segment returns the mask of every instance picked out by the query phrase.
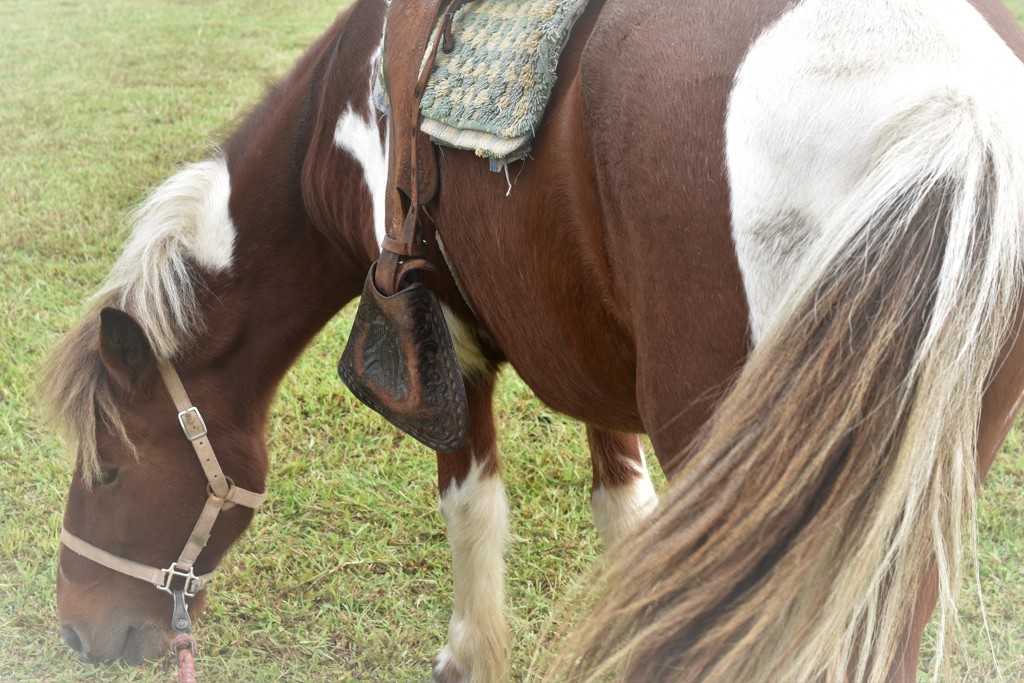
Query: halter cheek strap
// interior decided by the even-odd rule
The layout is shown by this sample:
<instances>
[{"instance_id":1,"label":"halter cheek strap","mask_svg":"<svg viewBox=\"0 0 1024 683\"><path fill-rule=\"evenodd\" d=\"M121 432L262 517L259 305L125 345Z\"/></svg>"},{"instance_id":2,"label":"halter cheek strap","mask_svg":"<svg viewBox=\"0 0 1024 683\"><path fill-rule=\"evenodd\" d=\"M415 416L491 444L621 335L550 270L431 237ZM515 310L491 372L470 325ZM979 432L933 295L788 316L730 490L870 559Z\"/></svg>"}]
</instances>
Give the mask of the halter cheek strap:
<instances>
[{"instance_id":1,"label":"halter cheek strap","mask_svg":"<svg viewBox=\"0 0 1024 683\"><path fill-rule=\"evenodd\" d=\"M191 534L177 560L164 570L120 557L87 542L65 529L61 530L61 542L70 550L100 565L126 575L151 583L157 588L172 595L175 604L172 619L172 627L180 633L187 633L191 625L184 598L193 596L206 587L214 571L200 575L193 574L193 566L198 556L209 540L214 523L222 510L237 505L257 509L267 494L249 491L236 486L224 474L210 444L205 423L198 409L191 402L177 373L168 362L159 359L158 366L165 385L178 411L178 420L185 436L191 443L208 480L208 498ZM179 577L184 581L180 589L172 587L175 577Z\"/></svg>"}]
</instances>

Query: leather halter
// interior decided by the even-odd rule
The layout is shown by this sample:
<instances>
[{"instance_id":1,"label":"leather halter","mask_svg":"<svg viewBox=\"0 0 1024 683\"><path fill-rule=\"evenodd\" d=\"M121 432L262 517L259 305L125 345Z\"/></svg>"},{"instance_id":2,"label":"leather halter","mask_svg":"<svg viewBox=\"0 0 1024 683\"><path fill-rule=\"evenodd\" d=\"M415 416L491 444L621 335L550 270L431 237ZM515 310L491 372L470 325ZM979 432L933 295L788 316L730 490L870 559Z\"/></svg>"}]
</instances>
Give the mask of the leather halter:
<instances>
[{"instance_id":1,"label":"leather halter","mask_svg":"<svg viewBox=\"0 0 1024 683\"><path fill-rule=\"evenodd\" d=\"M113 554L87 542L62 527L61 540L64 546L81 556L109 569L152 584L158 589L171 594L174 600L172 626L178 633L187 633L191 626L185 598L194 596L206 587L215 571L196 576L193 570L195 561L209 539L215 522L221 511L236 504L255 509L263 502L266 494L253 492L237 487L223 472L208 439L206 425L198 409L191 402L177 373L168 362L159 359L158 366L167 389L178 411L178 420L186 438L190 441L208 480L208 498L188 540L176 561L163 569L136 562ZM177 576L183 581L180 587L171 586Z\"/></svg>"}]
</instances>

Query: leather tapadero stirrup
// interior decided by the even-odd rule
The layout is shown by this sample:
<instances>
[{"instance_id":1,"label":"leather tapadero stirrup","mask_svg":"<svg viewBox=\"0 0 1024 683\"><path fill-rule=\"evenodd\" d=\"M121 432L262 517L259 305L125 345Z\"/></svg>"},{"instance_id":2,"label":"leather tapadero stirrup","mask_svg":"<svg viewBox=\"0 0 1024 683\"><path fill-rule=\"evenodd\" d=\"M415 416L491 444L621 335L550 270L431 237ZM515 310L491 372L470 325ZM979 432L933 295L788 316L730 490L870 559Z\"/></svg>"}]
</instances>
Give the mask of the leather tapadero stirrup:
<instances>
[{"instance_id":1,"label":"leather tapadero stirrup","mask_svg":"<svg viewBox=\"0 0 1024 683\"><path fill-rule=\"evenodd\" d=\"M349 339L338 366L339 376L356 397L405 432L437 451L455 451L468 437L468 403L453 344L437 297L422 281L421 270L430 267L420 209L435 197L439 183L436 153L428 137L420 131L420 102L440 44L448 51L452 50L451 20L456 10L470 0L443 0L437 5L416 0L394 0L389 8L382 61L391 104L391 137L385 222L387 232L378 261L370 268ZM432 45L429 40L439 13L443 22Z\"/></svg>"}]
</instances>

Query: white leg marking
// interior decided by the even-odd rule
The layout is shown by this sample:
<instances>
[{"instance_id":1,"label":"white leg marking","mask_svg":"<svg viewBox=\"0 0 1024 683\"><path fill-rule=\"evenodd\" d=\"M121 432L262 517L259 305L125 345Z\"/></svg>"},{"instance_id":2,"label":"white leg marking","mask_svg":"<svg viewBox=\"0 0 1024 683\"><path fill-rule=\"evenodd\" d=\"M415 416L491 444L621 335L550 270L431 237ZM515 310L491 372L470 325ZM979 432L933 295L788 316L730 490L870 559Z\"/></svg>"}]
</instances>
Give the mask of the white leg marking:
<instances>
[{"instance_id":1,"label":"white leg marking","mask_svg":"<svg viewBox=\"0 0 1024 683\"><path fill-rule=\"evenodd\" d=\"M961 102L997 102L1018 96L1007 83L1019 82L1022 66L974 7L960 0L869 0L853 3L842 0L804 0L796 4L754 43L737 74L726 121L726 151L732 202L733 232L748 299L754 341L759 341L781 313L789 296L810 278L804 269L816 267L818 251L841 242L843 226L835 223L847 202L858 201L859 184L895 126L926 126L928 122L906 116L917 104L930 103L938 109Z\"/></svg>"},{"instance_id":2,"label":"white leg marking","mask_svg":"<svg viewBox=\"0 0 1024 683\"><path fill-rule=\"evenodd\" d=\"M334 136L335 145L351 155L362 166L365 182L370 194L373 205L374 229L378 245L382 243L385 233L384 219L387 172L387 134L382 142L379 129L374 119L374 110L371 104L371 117L369 121L365 120L349 107L339 117Z\"/></svg>"},{"instance_id":3,"label":"white leg marking","mask_svg":"<svg viewBox=\"0 0 1024 683\"><path fill-rule=\"evenodd\" d=\"M467 479L459 486L452 486L441 497L439 507L446 524L453 558L454 608L449 630L449 641L439 657L434 671L441 671L440 666L453 660L467 683L494 683L508 679L509 637L504 616L504 568L503 553L508 537L508 507L504 488L498 475L486 476L478 463L474 462Z\"/></svg>"},{"instance_id":4,"label":"white leg marking","mask_svg":"<svg viewBox=\"0 0 1024 683\"><path fill-rule=\"evenodd\" d=\"M621 486L607 487L602 484L592 492L591 505L593 520L601 538L607 547L612 547L631 531L637 523L651 513L658 504L658 499L649 475L644 454L641 448L641 463L636 467L637 477L632 481Z\"/></svg>"}]
</instances>

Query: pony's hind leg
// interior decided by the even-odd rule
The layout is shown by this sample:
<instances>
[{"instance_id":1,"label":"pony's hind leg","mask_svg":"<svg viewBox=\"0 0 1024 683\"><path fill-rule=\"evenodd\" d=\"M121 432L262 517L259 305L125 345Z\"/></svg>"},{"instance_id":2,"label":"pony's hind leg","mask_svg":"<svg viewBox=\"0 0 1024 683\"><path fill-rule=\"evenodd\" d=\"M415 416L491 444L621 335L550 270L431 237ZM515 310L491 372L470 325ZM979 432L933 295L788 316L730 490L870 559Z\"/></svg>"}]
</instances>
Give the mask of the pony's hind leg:
<instances>
[{"instance_id":1,"label":"pony's hind leg","mask_svg":"<svg viewBox=\"0 0 1024 683\"><path fill-rule=\"evenodd\" d=\"M593 472L593 486L591 500L592 515L599 534L607 547L613 546L654 509L658 501L647 468L640 435L609 431L588 426L587 435L591 456Z\"/></svg>"},{"instance_id":2,"label":"pony's hind leg","mask_svg":"<svg viewBox=\"0 0 1024 683\"><path fill-rule=\"evenodd\" d=\"M482 373L467 378L466 387L469 400L471 432L466 444L460 451L437 454L439 475L440 511L446 525L453 560L454 604L447 644L434 662L432 681L436 683L487 683L503 681L508 677L509 636L504 616L504 569L503 552L508 534L508 505L500 477L492 408L494 374Z\"/></svg>"}]
</instances>

